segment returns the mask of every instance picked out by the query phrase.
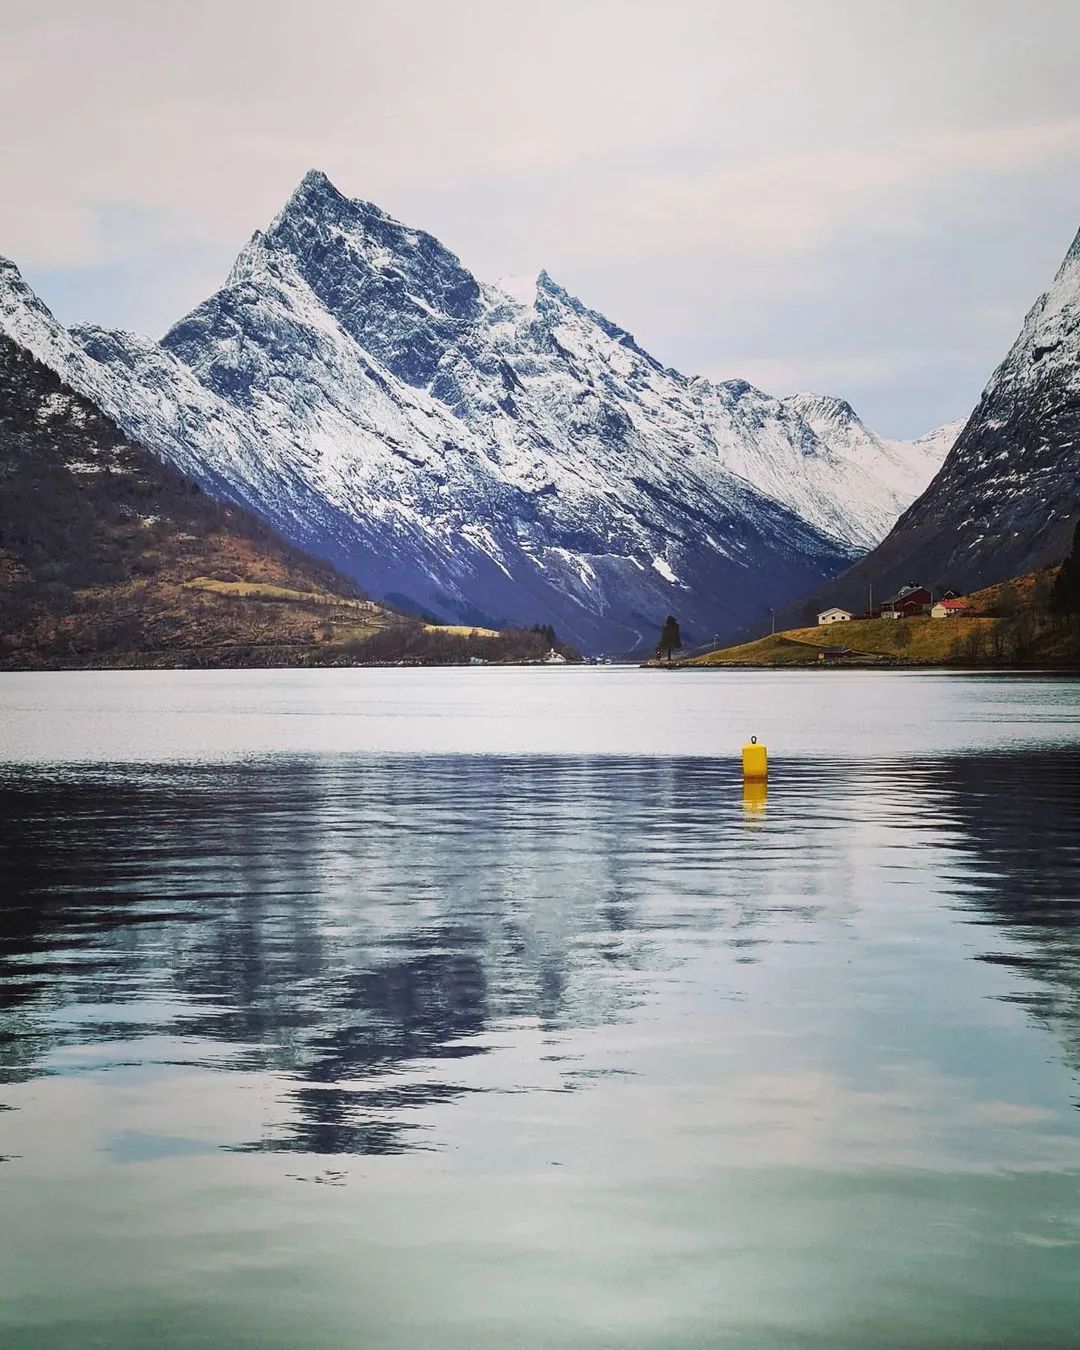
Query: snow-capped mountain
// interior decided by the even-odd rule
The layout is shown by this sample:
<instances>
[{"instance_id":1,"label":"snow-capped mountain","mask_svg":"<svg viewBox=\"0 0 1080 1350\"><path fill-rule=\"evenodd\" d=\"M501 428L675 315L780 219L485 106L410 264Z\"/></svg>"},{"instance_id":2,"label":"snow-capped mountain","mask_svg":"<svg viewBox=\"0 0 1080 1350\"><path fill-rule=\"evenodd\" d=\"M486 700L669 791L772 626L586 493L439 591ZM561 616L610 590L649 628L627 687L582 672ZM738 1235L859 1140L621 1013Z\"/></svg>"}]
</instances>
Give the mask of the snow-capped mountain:
<instances>
[{"instance_id":1,"label":"snow-capped mountain","mask_svg":"<svg viewBox=\"0 0 1080 1350\"><path fill-rule=\"evenodd\" d=\"M886 440L867 428L847 401L831 396L802 393L776 400L740 380L704 387L702 393L710 412L710 428L725 466L827 532L865 552L881 540L904 509L927 486L962 427L963 421L950 422L913 441Z\"/></svg>"},{"instance_id":2,"label":"snow-capped mountain","mask_svg":"<svg viewBox=\"0 0 1080 1350\"><path fill-rule=\"evenodd\" d=\"M1067 554L1074 524L1080 513L1080 236L1078 232L1049 290L1035 302L1012 349L992 376L976 408L926 492L903 514L884 542L825 593L839 603L859 602L871 582L877 595L915 577L925 584L975 589L1059 560Z\"/></svg>"},{"instance_id":3,"label":"snow-capped mountain","mask_svg":"<svg viewBox=\"0 0 1080 1350\"><path fill-rule=\"evenodd\" d=\"M740 381L717 385L664 368L626 333L541 274L531 292L480 284L434 237L401 224L371 204L345 199L320 173L309 173L269 229L252 237L222 288L172 329L160 343L85 326L64 331L9 264L0 270L0 325L137 438L214 492L258 512L294 543L331 561L375 594L453 620L549 622L587 649L647 647L665 613L675 611L693 636L732 631L834 575L875 540L933 471L931 447L880 442L842 402L774 400Z\"/></svg>"}]
</instances>

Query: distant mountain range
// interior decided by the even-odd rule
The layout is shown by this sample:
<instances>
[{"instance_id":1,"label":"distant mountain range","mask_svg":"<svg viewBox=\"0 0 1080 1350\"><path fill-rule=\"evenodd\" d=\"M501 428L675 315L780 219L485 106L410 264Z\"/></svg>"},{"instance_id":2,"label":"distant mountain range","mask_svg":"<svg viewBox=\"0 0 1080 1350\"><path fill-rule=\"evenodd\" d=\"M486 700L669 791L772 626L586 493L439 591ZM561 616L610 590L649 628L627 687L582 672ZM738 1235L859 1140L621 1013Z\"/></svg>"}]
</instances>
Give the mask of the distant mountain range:
<instances>
[{"instance_id":1,"label":"distant mountain range","mask_svg":"<svg viewBox=\"0 0 1080 1350\"><path fill-rule=\"evenodd\" d=\"M447 621L487 624L546 622L587 650L648 650L666 612L678 613L687 640L730 634L835 577L877 541L935 474L959 427L954 423L914 442L887 441L868 430L844 400L808 395L774 399L740 380L715 383L663 367L623 330L585 306L543 273L525 288L482 284L437 240L337 191L322 174L309 172L275 221L244 248L224 286L156 343L121 332L60 325L9 263L0 261L0 328L121 429L219 499L255 513L296 546L330 562L376 597Z\"/></svg>"},{"instance_id":2,"label":"distant mountain range","mask_svg":"<svg viewBox=\"0 0 1080 1350\"><path fill-rule=\"evenodd\" d=\"M835 583L789 613L788 618L806 617L817 604L840 603L857 610L865 606L870 585L879 599L912 579L932 587L972 590L1062 559L1068 553L1073 527L1080 514L1080 237L1078 233L1049 289L1034 304L1013 347L992 376L980 400L929 487L900 518L881 544Z\"/></svg>"}]
</instances>

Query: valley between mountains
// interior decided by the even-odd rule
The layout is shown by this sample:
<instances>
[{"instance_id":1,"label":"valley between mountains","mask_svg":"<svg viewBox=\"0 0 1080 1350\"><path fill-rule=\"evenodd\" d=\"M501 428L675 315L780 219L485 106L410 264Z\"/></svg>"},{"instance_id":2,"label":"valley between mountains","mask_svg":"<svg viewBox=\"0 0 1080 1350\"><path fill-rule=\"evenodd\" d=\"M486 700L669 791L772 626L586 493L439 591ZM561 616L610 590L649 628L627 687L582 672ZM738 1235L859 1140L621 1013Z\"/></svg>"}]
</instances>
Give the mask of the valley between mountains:
<instances>
[{"instance_id":1,"label":"valley between mountains","mask_svg":"<svg viewBox=\"0 0 1080 1350\"><path fill-rule=\"evenodd\" d=\"M843 399L809 394L776 399L739 380L715 383L664 367L629 334L541 274L527 287L483 284L433 236L398 222L371 203L347 199L319 172L311 172L266 231L255 232L221 289L156 341L87 325L64 329L9 262L0 263L0 329L121 430L214 498L258 517L289 545L323 561L378 602L440 622L490 627L548 625L586 652L647 653L666 613L677 612L688 636L729 635L839 575L878 541L935 474L960 426L954 423L913 442L892 442L872 433Z\"/></svg>"},{"instance_id":2,"label":"valley between mountains","mask_svg":"<svg viewBox=\"0 0 1080 1350\"><path fill-rule=\"evenodd\" d=\"M738 379L715 382L666 368L627 332L574 297L544 272L527 283L483 284L437 239L341 192L315 171L306 175L279 215L241 251L224 285L156 342L128 333L59 322L11 263L0 259L0 334L4 334L5 498L0 516L0 560L14 606L13 578L47 574L47 548L64 550L63 585L76 593L80 547L93 571L91 516L102 511L97 534L140 512L119 495L92 494L73 423L59 427L40 381L51 378L85 424L149 457L218 508L233 511L245 538L262 531L263 562L211 568L241 587L300 569L300 593L321 592L368 603L370 626L415 623L549 632L587 653L648 654L666 614L677 613L686 642L730 639L763 624L772 609L792 618L823 596L849 603L872 581L885 587L911 579L969 588L1061 558L1078 498L1078 241L971 417L905 443L875 435L842 398L806 393L777 399ZM84 500L78 547L47 522L56 500ZM191 535L175 511L159 511L142 501L161 544L170 529ZM178 619L173 640L178 663L189 648ZM36 659L26 627L20 660ZM47 607L47 590L34 586L34 605ZM133 585L121 566L109 584ZM31 384L40 396L36 411L25 402ZM109 483L125 472L112 458ZM280 650L295 651L296 631Z\"/></svg>"}]
</instances>

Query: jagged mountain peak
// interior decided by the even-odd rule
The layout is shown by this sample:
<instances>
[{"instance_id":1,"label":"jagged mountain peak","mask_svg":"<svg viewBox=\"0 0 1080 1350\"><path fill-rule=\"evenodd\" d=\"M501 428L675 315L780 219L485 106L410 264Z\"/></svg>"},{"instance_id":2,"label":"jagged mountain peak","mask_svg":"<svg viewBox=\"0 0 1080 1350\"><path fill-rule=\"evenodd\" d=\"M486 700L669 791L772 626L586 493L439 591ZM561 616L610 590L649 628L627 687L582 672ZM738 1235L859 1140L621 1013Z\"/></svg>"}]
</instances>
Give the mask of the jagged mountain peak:
<instances>
[{"instance_id":1,"label":"jagged mountain peak","mask_svg":"<svg viewBox=\"0 0 1080 1350\"><path fill-rule=\"evenodd\" d=\"M551 277L547 270L541 270L537 279L536 311L553 325L557 325L568 316L592 326L613 342L629 350L654 370L668 374L683 384L687 383L686 378L677 372L669 370L638 343L634 335L599 312L590 308Z\"/></svg>"},{"instance_id":2,"label":"jagged mountain peak","mask_svg":"<svg viewBox=\"0 0 1080 1350\"><path fill-rule=\"evenodd\" d=\"M728 421L737 434L718 445L727 465L830 532L867 549L880 539L900 513L931 480L953 440L944 428L917 441L889 441L867 428L846 400L829 395L797 394L779 400L743 380L693 383L706 409L718 406L725 415L717 430L718 441Z\"/></svg>"},{"instance_id":3,"label":"jagged mountain peak","mask_svg":"<svg viewBox=\"0 0 1080 1350\"><path fill-rule=\"evenodd\" d=\"M439 240L337 190L324 174L312 170L266 229L251 236L224 286L155 343L101 330L56 331L68 381L103 405L130 434L199 479L211 492L259 511L289 539L328 558L378 595L462 622L551 622L584 647L627 650L651 642L653 622L671 611L674 587L686 630L732 628L831 574L880 536L922 483L905 479L898 488L866 463L848 464L794 411L742 380L715 385L663 367L631 335L541 271L527 288L484 287Z\"/></svg>"},{"instance_id":4,"label":"jagged mountain peak","mask_svg":"<svg viewBox=\"0 0 1080 1350\"><path fill-rule=\"evenodd\" d=\"M836 431L855 427L864 435L871 434L850 403L845 399L834 395L798 392L781 399L783 405L798 414L811 425L827 426Z\"/></svg>"},{"instance_id":5,"label":"jagged mountain peak","mask_svg":"<svg viewBox=\"0 0 1080 1350\"><path fill-rule=\"evenodd\" d=\"M537 286L539 290L554 297L569 300L573 299L569 292L558 283L546 269L540 269L537 278Z\"/></svg>"},{"instance_id":6,"label":"jagged mountain peak","mask_svg":"<svg viewBox=\"0 0 1080 1350\"><path fill-rule=\"evenodd\" d=\"M164 345L195 368L206 369L206 339L228 335L237 342L265 327L270 313L306 314L308 323L318 326L331 322L401 379L417 388L430 386L445 352L466 325L477 319L483 310L481 288L459 259L431 235L407 226L370 203L344 197L320 171L310 171L265 232L256 232L239 256L223 289L174 326L163 339Z\"/></svg>"},{"instance_id":7,"label":"jagged mountain peak","mask_svg":"<svg viewBox=\"0 0 1080 1350\"><path fill-rule=\"evenodd\" d=\"M967 418L953 419L907 441L894 440L881 436L868 427L849 401L839 396L800 392L781 399L782 407L803 420L817 437L839 453L864 459L881 467L891 465L903 475L913 472L918 476L928 472L932 476L963 429Z\"/></svg>"},{"instance_id":8,"label":"jagged mountain peak","mask_svg":"<svg viewBox=\"0 0 1080 1350\"><path fill-rule=\"evenodd\" d=\"M800 410L818 410L849 419L858 417L854 409L847 400L836 395L801 391L785 397L782 401L787 405Z\"/></svg>"},{"instance_id":9,"label":"jagged mountain peak","mask_svg":"<svg viewBox=\"0 0 1080 1350\"><path fill-rule=\"evenodd\" d=\"M414 273L422 268L468 276L459 258L428 232L409 226L368 200L345 197L320 170L310 170L262 236L266 247L287 249L309 266L335 244L350 255L350 260L356 268L370 267L386 273L399 269Z\"/></svg>"},{"instance_id":10,"label":"jagged mountain peak","mask_svg":"<svg viewBox=\"0 0 1080 1350\"><path fill-rule=\"evenodd\" d=\"M365 199L349 197L342 193L322 171L313 168L307 172L266 231L267 236L293 237L297 234L314 234L319 227L341 227L356 233L369 232L384 238L396 238L405 248L421 238L434 238L401 222L377 204Z\"/></svg>"},{"instance_id":11,"label":"jagged mountain peak","mask_svg":"<svg viewBox=\"0 0 1080 1350\"><path fill-rule=\"evenodd\" d=\"M45 314L51 313L26 281L16 263L7 257L0 255L0 303L5 303L7 312L14 314L19 307L27 306Z\"/></svg>"},{"instance_id":12,"label":"jagged mountain peak","mask_svg":"<svg viewBox=\"0 0 1080 1350\"><path fill-rule=\"evenodd\" d=\"M1005 386L1032 386L1060 378L1069 389L1080 390L1080 231L1078 231L1049 287L1028 313L1021 333L1009 354L992 378L988 390Z\"/></svg>"},{"instance_id":13,"label":"jagged mountain peak","mask_svg":"<svg viewBox=\"0 0 1080 1350\"><path fill-rule=\"evenodd\" d=\"M915 446L926 446L941 447L942 451L940 458L944 458L944 453L955 443L968 421L968 416L954 419L935 427L913 440L911 444Z\"/></svg>"},{"instance_id":14,"label":"jagged mountain peak","mask_svg":"<svg viewBox=\"0 0 1080 1350\"><path fill-rule=\"evenodd\" d=\"M762 391L748 381L742 378L732 378L713 382L713 387L727 396L735 402L746 398L768 398Z\"/></svg>"},{"instance_id":15,"label":"jagged mountain peak","mask_svg":"<svg viewBox=\"0 0 1080 1350\"><path fill-rule=\"evenodd\" d=\"M1050 288L1051 292L1065 285L1071 286L1074 298L1078 284L1078 273L1080 273L1080 229L1078 229L1066 253Z\"/></svg>"},{"instance_id":16,"label":"jagged mountain peak","mask_svg":"<svg viewBox=\"0 0 1080 1350\"><path fill-rule=\"evenodd\" d=\"M60 374L64 375L69 350L73 345L54 315L26 281L17 265L7 257L0 256L0 330Z\"/></svg>"},{"instance_id":17,"label":"jagged mountain peak","mask_svg":"<svg viewBox=\"0 0 1080 1350\"><path fill-rule=\"evenodd\" d=\"M344 204L349 200L336 187L324 171L312 167L304 175L290 197L286 210L295 203L303 203L307 204L324 203L331 205Z\"/></svg>"}]
</instances>

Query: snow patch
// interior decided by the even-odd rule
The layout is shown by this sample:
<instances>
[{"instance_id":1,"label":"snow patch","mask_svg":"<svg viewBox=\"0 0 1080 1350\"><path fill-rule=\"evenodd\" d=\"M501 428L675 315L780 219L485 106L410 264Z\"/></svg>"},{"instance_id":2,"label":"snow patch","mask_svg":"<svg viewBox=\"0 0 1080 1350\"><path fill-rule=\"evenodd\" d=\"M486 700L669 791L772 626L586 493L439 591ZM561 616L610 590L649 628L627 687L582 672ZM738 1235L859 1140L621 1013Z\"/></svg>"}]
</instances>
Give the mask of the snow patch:
<instances>
[{"instance_id":1,"label":"snow patch","mask_svg":"<svg viewBox=\"0 0 1080 1350\"><path fill-rule=\"evenodd\" d=\"M501 277L494 283L496 288L505 295L523 306L532 307L537 297L538 273L530 274L514 274Z\"/></svg>"}]
</instances>

